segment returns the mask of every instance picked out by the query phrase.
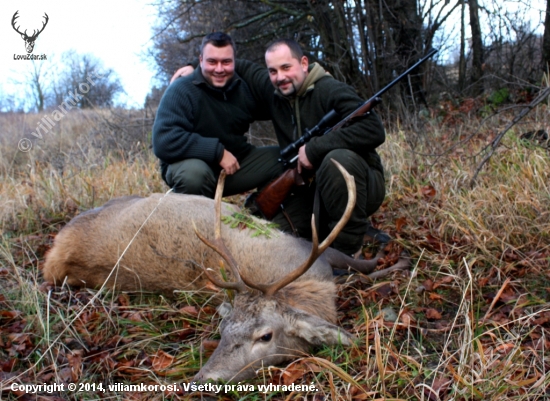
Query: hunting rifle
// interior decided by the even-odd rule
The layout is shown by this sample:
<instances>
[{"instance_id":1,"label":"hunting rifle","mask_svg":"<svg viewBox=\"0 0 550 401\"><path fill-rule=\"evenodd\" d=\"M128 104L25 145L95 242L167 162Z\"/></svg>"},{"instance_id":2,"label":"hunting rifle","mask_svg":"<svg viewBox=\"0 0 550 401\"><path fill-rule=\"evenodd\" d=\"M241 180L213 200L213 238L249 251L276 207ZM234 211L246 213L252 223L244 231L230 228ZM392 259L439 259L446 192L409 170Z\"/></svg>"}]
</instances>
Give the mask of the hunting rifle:
<instances>
[{"instance_id":1,"label":"hunting rifle","mask_svg":"<svg viewBox=\"0 0 550 401\"><path fill-rule=\"evenodd\" d=\"M363 103L354 111L335 125L331 125L340 118L336 111L332 110L324 116L318 124L311 129L306 129L303 136L282 150L280 160L287 170L259 192L253 193L246 201L245 206L249 208L254 213L258 212L266 219L271 220L275 215L283 202L290 193L292 189L295 185L303 185L304 181L295 166L298 156L289 157L303 145L307 143L312 137L326 135L350 123L352 119L367 114L377 105L381 102L381 96L405 77L416 68L435 54L438 50L432 48L427 54L389 84L369 99Z\"/></svg>"}]
</instances>

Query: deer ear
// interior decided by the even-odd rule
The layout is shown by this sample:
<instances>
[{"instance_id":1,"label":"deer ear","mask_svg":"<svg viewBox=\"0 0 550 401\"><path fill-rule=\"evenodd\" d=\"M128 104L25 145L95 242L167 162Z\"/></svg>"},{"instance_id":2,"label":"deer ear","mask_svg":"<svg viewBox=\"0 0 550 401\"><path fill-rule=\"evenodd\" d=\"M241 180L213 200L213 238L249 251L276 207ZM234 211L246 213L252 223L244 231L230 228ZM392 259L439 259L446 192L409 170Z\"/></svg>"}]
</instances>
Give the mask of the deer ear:
<instances>
[{"instance_id":1,"label":"deer ear","mask_svg":"<svg viewBox=\"0 0 550 401\"><path fill-rule=\"evenodd\" d=\"M218 314L223 318L226 318L231 312L233 308L232 307L228 302L224 302L218 306L217 309Z\"/></svg>"},{"instance_id":2,"label":"deer ear","mask_svg":"<svg viewBox=\"0 0 550 401\"><path fill-rule=\"evenodd\" d=\"M334 345L341 344L349 346L355 338L340 327L329 322L321 318L293 308L289 308L290 310L284 316L287 324L285 329L285 333L290 336L298 337L313 345Z\"/></svg>"}]
</instances>

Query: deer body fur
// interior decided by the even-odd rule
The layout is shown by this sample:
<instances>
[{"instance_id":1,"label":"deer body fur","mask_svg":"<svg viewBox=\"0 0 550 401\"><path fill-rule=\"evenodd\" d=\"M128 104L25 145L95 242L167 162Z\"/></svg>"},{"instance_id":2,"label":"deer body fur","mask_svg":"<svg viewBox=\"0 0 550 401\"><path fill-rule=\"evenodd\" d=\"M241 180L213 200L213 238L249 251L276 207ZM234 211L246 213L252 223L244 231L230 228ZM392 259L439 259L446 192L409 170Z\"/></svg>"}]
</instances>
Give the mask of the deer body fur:
<instances>
[{"instance_id":1,"label":"deer body fur","mask_svg":"<svg viewBox=\"0 0 550 401\"><path fill-rule=\"evenodd\" d=\"M201 233L208 237L214 237L215 217L215 201L201 196L172 194L155 194L146 198L134 197L117 198L100 207L83 213L75 218L56 236L54 246L48 254L43 273L46 280L61 285L66 278L68 285L98 288L107 282L108 287L126 291L152 291L168 293L178 290L199 290L204 288L208 280L200 266L219 269L221 256L204 244L195 234L193 222ZM222 224L222 235L231 253L235 258L243 274L253 277L255 281L267 283L290 272L310 254L311 243L285 234L275 229L273 239L262 236L252 237L251 230L235 228ZM301 279L313 278L317 281L332 283L332 269L324 257L320 257ZM229 215L238 209L233 205L222 203L223 214ZM113 269L128 245L117 269Z\"/></svg>"}]
</instances>

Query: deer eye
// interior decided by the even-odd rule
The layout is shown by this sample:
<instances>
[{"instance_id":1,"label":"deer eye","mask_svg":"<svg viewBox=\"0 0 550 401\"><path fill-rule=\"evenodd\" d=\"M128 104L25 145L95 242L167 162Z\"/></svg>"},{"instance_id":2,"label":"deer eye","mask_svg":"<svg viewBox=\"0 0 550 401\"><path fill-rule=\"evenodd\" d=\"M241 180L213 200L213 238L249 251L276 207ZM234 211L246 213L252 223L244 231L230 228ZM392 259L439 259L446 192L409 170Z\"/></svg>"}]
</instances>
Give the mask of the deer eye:
<instances>
[{"instance_id":1,"label":"deer eye","mask_svg":"<svg viewBox=\"0 0 550 401\"><path fill-rule=\"evenodd\" d=\"M260 340L263 342L267 342L271 341L272 337L272 333L270 333L272 332L268 333L260 337Z\"/></svg>"}]
</instances>

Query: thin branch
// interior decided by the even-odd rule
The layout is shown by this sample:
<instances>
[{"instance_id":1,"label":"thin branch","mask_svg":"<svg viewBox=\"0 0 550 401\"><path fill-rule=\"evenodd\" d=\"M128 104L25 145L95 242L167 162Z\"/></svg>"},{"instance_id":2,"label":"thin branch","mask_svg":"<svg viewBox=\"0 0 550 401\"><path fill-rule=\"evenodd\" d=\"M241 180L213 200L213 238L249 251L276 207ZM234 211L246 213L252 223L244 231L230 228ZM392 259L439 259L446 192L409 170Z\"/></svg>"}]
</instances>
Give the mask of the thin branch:
<instances>
[{"instance_id":1,"label":"thin branch","mask_svg":"<svg viewBox=\"0 0 550 401\"><path fill-rule=\"evenodd\" d=\"M306 14L305 13L293 20L277 28L273 31L268 31L259 35L257 35L249 39L245 40L241 40L237 42L240 45L245 45L273 35L277 32L280 31L284 31L285 29L298 23L308 15Z\"/></svg>"},{"instance_id":2,"label":"thin branch","mask_svg":"<svg viewBox=\"0 0 550 401\"><path fill-rule=\"evenodd\" d=\"M477 177L479 173L483 167L493 155L496 149L499 145L502 139L507 132L524 117L534 108L540 103L546 99L550 94L550 87L548 87L543 91L537 97L515 117L505 128L485 149L489 149L489 152L478 166L470 182L470 187L473 188L475 184Z\"/></svg>"},{"instance_id":3,"label":"thin branch","mask_svg":"<svg viewBox=\"0 0 550 401\"><path fill-rule=\"evenodd\" d=\"M240 29L279 13L283 13L292 15L296 18L281 27L277 28L278 31L289 26L294 25L299 21L307 17L307 13L290 12L292 11L279 6L272 5L270 1L265 3L275 8L261 14L252 17L242 22L233 23L221 31L226 32L226 33L234 29ZM186 43L191 41L192 39L204 37L207 33L201 32L201 33L190 35L183 38L178 38L178 43ZM247 44L255 41L261 38L272 35L273 31L268 32L243 41L237 41L238 45Z\"/></svg>"}]
</instances>

